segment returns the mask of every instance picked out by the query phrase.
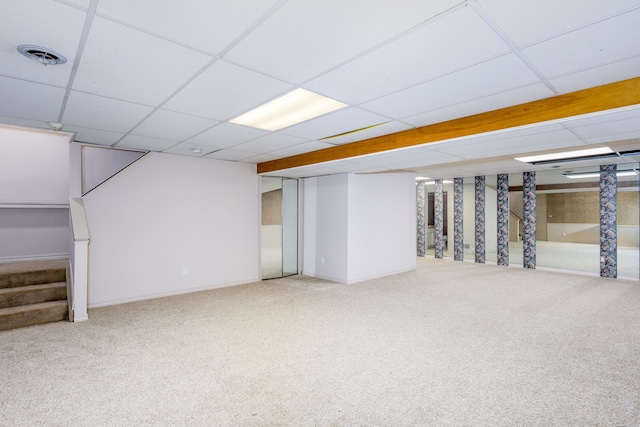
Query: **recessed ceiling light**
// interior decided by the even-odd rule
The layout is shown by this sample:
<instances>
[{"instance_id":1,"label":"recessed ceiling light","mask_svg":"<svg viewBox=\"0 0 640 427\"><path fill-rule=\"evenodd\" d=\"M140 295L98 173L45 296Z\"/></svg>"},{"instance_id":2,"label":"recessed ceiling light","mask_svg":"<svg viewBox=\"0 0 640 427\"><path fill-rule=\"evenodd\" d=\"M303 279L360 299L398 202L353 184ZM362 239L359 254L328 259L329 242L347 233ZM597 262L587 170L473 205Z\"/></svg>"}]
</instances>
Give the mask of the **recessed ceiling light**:
<instances>
[{"instance_id":1,"label":"recessed ceiling light","mask_svg":"<svg viewBox=\"0 0 640 427\"><path fill-rule=\"evenodd\" d=\"M599 172L587 172L585 173L568 173L562 174L566 177L570 179L576 179L597 178L601 177ZM619 177L629 176L633 176L637 175L637 172L633 170L625 170L623 171L617 171L616 175Z\"/></svg>"},{"instance_id":2,"label":"recessed ceiling light","mask_svg":"<svg viewBox=\"0 0 640 427\"><path fill-rule=\"evenodd\" d=\"M40 63L44 65L57 65L66 63L67 59L63 56L57 53L50 49L41 46L31 45L21 45L17 47L19 53L28 58Z\"/></svg>"},{"instance_id":3,"label":"recessed ceiling light","mask_svg":"<svg viewBox=\"0 0 640 427\"><path fill-rule=\"evenodd\" d=\"M230 122L269 131L275 131L328 113L343 108L348 105L303 89L299 88L291 92L231 120Z\"/></svg>"},{"instance_id":4,"label":"recessed ceiling light","mask_svg":"<svg viewBox=\"0 0 640 427\"><path fill-rule=\"evenodd\" d=\"M540 155L515 158L515 159L522 162L531 163L554 160L560 160L584 157L614 153L609 147L600 147L602 148L597 148L564 152Z\"/></svg>"},{"instance_id":5,"label":"recessed ceiling light","mask_svg":"<svg viewBox=\"0 0 640 427\"><path fill-rule=\"evenodd\" d=\"M195 154L201 154L202 152L202 150L198 148L193 147L193 148L190 149L191 152Z\"/></svg>"}]
</instances>

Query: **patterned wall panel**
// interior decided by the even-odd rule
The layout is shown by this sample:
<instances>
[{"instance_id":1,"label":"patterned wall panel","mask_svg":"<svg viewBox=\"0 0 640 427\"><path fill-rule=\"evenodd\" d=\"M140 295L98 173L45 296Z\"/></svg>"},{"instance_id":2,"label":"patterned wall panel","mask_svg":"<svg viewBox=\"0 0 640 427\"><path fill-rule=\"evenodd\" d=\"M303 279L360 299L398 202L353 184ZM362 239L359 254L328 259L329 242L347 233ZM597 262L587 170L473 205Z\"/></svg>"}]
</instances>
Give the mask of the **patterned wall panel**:
<instances>
[{"instance_id":1,"label":"patterned wall panel","mask_svg":"<svg viewBox=\"0 0 640 427\"><path fill-rule=\"evenodd\" d=\"M475 179L475 263L485 263L485 253L486 255L485 240L485 176L476 176Z\"/></svg>"},{"instance_id":2,"label":"patterned wall panel","mask_svg":"<svg viewBox=\"0 0 640 427\"><path fill-rule=\"evenodd\" d=\"M417 214L417 256L424 257L426 252L426 193L424 181L418 181L416 185Z\"/></svg>"},{"instance_id":3,"label":"patterned wall panel","mask_svg":"<svg viewBox=\"0 0 640 427\"><path fill-rule=\"evenodd\" d=\"M600 266L600 276L604 277L613 278L617 278L617 199L616 195L617 191L617 165L602 165L600 168Z\"/></svg>"},{"instance_id":4,"label":"patterned wall panel","mask_svg":"<svg viewBox=\"0 0 640 427\"><path fill-rule=\"evenodd\" d=\"M497 264L507 266L509 265L509 193L508 174L498 174L497 177Z\"/></svg>"},{"instance_id":5,"label":"patterned wall panel","mask_svg":"<svg viewBox=\"0 0 640 427\"><path fill-rule=\"evenodd\" d=\"M444 238L443 234L444 224L443 185L443 180L438 178L435 182L434 207L434 218L435 240L435 258L442 259L444 251Z\"/></svg>"},{"instance_id":6,"label":"patterned wall panel","mask_svg":"<svg viewBox=\"0 0 640 427\"><path fill-rule=\"evenodd\" d=\"M523 267L534 269L536 268L536 172L524 172L523 175Z\"/></svg>"},{"instance_id":7,"label":"patterned wall panel","mask_svg":"<svg viewBox=\"0 0 640 427\"><path fill-rule=\"evenodd\" d=\"M463 197L464 191L463 178L455 178L454 181L454 260L460 261L464 261L464 242L463 213L464 215L463 206Z\"/></svg>"}]
</instances>

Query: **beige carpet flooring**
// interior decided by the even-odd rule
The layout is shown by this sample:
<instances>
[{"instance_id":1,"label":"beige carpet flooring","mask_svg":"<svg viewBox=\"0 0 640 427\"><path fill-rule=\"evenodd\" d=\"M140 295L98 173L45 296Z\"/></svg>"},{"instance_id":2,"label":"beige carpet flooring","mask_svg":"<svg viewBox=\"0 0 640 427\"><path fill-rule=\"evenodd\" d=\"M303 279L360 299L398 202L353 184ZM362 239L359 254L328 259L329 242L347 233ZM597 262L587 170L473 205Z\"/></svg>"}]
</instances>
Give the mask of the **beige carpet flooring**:
<instances>
[{"instance_id":1,"label":"beige carpet flooring","mask_svg":"<svg viewBox=\"0 0 640 427\"><path fill-rule=\"evenodd\" d=\"M352 285L343 285L299 276L198 293L90 310L90 321L78 324L64 323L0 332L0 426L516 426L640 426L640 285L636 282L432 259L419 259L417 271Z\"/></svg>"}]
</instances>

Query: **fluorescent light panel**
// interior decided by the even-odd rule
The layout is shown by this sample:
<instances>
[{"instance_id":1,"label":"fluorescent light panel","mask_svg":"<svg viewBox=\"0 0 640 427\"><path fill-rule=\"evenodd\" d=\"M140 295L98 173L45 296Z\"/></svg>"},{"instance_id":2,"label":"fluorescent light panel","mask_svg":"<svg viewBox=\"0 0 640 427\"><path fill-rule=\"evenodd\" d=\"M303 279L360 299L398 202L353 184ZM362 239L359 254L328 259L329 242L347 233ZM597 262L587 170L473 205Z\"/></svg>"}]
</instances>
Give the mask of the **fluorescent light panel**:
<instances>
[{"instance_id":1,"label":"fluorescent light panel","mask_svg":"<svg viewBox=\"0 0 640 427\"><path fill-rule=\"evenodd\" d=\"M570 179L575 179L596 178L600 178L600 172L588 172L586 173L572 173L564 174L564 176ZM619 171L616 173L617 177L632 176L638 175L635 171L631 170L626 171Z\"/></svg>"},{"instance_id":2,"label":"fluorescent light panel","mask_svg":"<svg viewBox=\"0 0 640 427\"><path fill-rule=\"evenodd\" d=\"M276 131L284 128L328 113L345 107L348 105L303 89L299 88L293 91L237 117L229 121L233 123L248 126L269 131Z\"/></svg>"},{"instance_id":3,"label":"fluorescent light panel","mask_svg":"<svg viewBox=\"0 0 640 427\"><path fill-rule=\"evenodd\" d=\"M575 158L614 153L609 147L600 147L602 148L597 148L564 152L532 156L515 158L515 160L523 162L529 163L553 160L559 160L571 158Z\"/></svg>"},{"instance_id":4,"label":"fluorescent light panel","mask_svg":"<svg viewBox=\"0 0 640 427\"><path fill-rule=\"evenodd\" d=\"M425 181L424 184L427 185L434 185L435 183L435 181ZM453 183L453 181L447 180L443 180L443 184L449 184Z\"/></svg>"}]
</instances>

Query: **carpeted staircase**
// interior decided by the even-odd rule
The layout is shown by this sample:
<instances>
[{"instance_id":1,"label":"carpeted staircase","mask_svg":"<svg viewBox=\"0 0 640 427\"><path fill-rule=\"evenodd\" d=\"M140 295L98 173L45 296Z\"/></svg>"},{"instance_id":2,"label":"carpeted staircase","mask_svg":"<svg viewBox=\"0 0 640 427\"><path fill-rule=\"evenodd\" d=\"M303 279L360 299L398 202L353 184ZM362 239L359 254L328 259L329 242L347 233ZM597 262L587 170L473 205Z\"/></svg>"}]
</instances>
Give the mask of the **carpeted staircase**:
<instances>
[{"instance_id":1,"label":"carpeted staircase","mask_svg":"<svg viewBox=\"0 0 640 427\"><path fill-rule=\"evenodd\" d=\"M67 320L69 316L67 297L67 279L66 275L68 260L53 260L51 261L25 262L6 264L0 264L0 331L58 321Z\"/></svg>"}]
</instances>

